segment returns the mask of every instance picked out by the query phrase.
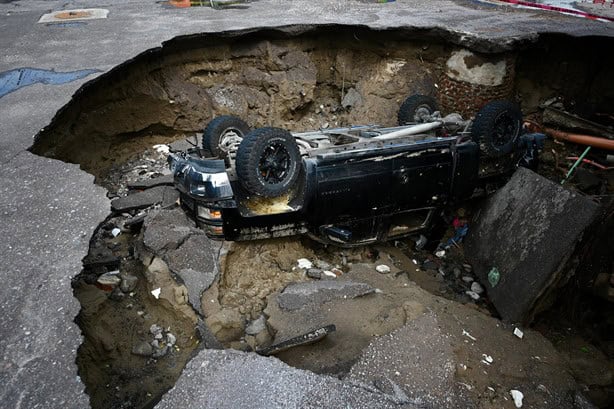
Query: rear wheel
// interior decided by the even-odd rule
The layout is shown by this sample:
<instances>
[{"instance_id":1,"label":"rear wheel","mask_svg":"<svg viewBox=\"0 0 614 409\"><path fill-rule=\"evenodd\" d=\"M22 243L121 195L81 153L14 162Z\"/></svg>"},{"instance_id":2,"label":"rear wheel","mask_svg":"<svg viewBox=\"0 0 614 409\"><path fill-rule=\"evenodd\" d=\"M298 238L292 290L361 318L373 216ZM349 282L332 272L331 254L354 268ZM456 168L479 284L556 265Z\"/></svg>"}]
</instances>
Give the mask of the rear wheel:
<instances>
[{"instance_id":1,"label":"rear wheel","mask_svg":"<svg viewBox=\"0 0 614 409\"><path fill-rule=\"evenodd\" d=\"M480 144L481 149L487 156L494 157L499 157L513 152L517 147L522 126L522 115L520 109L514 104L508 101L493 101L484 106L477 114L471 129L471 135L474 141Z\"/></svg>"},{"instance_id":2,"label":"rear wheel","mask_svg":"<svg viewBox=\"0 0 614 409\"><path fill-rule=\"evenodd\" d=\"M226 157L229 151L237 146L249 131L249 127L244 121L237 117L229 115L223 115L215 118L208 123L203 133L203 149L207 150L215 156L222 157Z\"/></svg>"},{"instance_id":3,"label":"rear wheel","mask_svg":"<svg viewBox=\"0 0 614 409\"><path fill-rule=\"evenodd\" d=\"M411 123L422 123L427 122L431 115L435 112L439 110L436 100L432 97L424 95L415 94L406 98L404 102L401 105L398 112L398 124L402 126Z\"/></svg>"},{"instance_id":4,"label":"rear wheel","mask_svg":"<svg viewBox=\"0 0 614 409\"><path fill-rule=\"evenodd\" d=\"M242 185L249 193L267 197L276 197L288 192L295 184L299 176L301 163L300 158L300 152L294 139L288 131L278 128L267 127L256 129L245 136L238 149L236 159L236 171Z\"/></svg>"}]
</instances>

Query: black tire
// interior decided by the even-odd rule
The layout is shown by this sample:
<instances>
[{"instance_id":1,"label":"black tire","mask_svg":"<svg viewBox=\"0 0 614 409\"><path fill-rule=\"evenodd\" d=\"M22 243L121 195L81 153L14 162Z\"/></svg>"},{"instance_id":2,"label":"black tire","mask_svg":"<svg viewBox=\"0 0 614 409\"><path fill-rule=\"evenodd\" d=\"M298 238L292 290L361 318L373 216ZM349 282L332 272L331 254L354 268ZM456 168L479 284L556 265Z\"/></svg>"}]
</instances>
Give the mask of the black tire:
<instances>
[{"instance_id":1,"label":"black tire","mask_svg":"<svg viewBox=\"0 0 614 409\"><path fill-rule=\"evenodd\" d=\"M401 105L398 112L398 124L402 126L411 123L421 123L426 122L426 117L439 110L436 100L432 97L424 95L415 94L406 98L404 102Z\"/></svg>"},{"instance_id":2,"label":"black tire","mask_svg":"<svg viewBox=\"0 0 614 409\"><path fill-rule=\"evenodd\" d=\"M508 101L494 101L485 105L477 114L471 128L471 135L473 140L479 144L482 151L489 157L498 157L512 153L516 149L520 139L520 135L522 127L522 115L520 109L514 104Z\"/></svg>"},{"instance_id":3,"label":"black tire","mask_svg":"<svg viewBox=\"0 0 614 409\"><path fill-rule=\"evenodd\" d=\"M245 136L238 149L236 159L236 171L242 185L249 193L266 197L276 197L288 192L294 185L299 177L301 162L300 152L294 139L288 131L278 128L267 127L256 129Z\"/></svg>"},{"instance_id":4,"label":"black tire","mask_svg":"<svg viewBox=\"0 0 614 409\"><path fill-rule=\"evenodd\" d=\"M248 125L244 121L237 117L229 115L223 115L215 118L208 123L203 132L203 139L202 141L203 149L207 150L213 154L214 156L223 157L227 156L227 148L225 144L225 138L230 137L234 138L235 136L242 139L249 133L250 129Z\"/></svg>"}]
</instances>

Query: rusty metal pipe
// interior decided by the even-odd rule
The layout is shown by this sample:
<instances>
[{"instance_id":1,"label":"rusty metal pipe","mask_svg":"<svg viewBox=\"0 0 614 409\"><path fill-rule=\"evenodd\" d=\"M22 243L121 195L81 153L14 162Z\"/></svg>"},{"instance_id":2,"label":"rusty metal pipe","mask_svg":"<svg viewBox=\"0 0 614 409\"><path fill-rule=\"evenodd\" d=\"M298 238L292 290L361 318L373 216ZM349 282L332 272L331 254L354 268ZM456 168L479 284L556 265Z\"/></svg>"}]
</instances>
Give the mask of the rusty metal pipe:
<instances>
[{"instance_id":1,"label":"rusty metal pipe","mask_svg":"<svg viewBox=\"0 0 614 409\"><path fill-rule=\"evenodd\" d=\"M587 135L577 134L553 129L549 128L545 128L545 132L556 139L563 140L574 143L582 145L591 146L596 148L610 150L614 150L614 140L611 140L603 138Z\"/></svg>"}]
</instances>

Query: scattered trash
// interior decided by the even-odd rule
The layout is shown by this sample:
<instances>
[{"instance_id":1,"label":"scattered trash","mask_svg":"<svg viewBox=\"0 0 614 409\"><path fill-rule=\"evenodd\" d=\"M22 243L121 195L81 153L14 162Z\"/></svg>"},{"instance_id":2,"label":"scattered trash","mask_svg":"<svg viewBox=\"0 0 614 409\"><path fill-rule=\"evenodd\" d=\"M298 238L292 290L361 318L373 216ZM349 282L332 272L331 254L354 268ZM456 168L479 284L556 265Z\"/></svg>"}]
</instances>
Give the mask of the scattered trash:
<instances>
[{"instance_id":1,"label":"scattered trash","mask_svg":"<svg viewBox=\"0 0 614 409\"><path fill-rule=\"evenodd\" d=\"M522 339L524 335L523 331L516 327L513 332L514 335L520 339Z\"/></svg>"},{"instance_id":2,"label":"scattered trash","mask_svg":"<svg viewBox=\"0 0 614 409\"><path fill-rule=\"evenodd\" d=\"M455 231L454 236L447 241L444 246L440 245L443 249L447 249L454 245L458 247L458 245L464 238L467 234L469 228L468 221L465 217L463 208L459 210L459 215L453 219L452 225ZM438 255L439 258L444 257Z\"/></svg>"},{"instance_id":3,"label":"scattered trash","mask_svg":"<svg viewBox=\"0 0 614 409\"><path fill-rule=\"evenodd\" d=\"M153 146L153 149L157 151L157 152L161 154L168 155L170 151L170 147L168 145L164 144L158 144Z\"/></svg>"},{"instance_id":4,"label":"scattered trash","mask_svg":"<svg viewBox=\"0 0 614 409\"><path fill-rule=\"evenodd\" d=\"M523 404L523 402L522 402L524 397L523 393L517 390L510 390L510 393L514 401L516 408L521 408Z\"/></svg>"},{"instance_id":5,"label":"scattered trash","mask_svg":"<svg viewBox=\"0 0 614 409\"><path fill-rule=\"evenodd\" d=\"M113 273L105 273L98 277L97 282L100 288L106 291L111 291L117 286L121 283L121 279L114 271Z\"/></svg>"},{"instance_id":6,"label":"scattered trash","mask_svg":"<svg viewBox=\"0 0 614 409\"><path fill-rule=\"evenodd\" d=\"M483 360L482 358L481 362L486 364L488 365L492 364L494 360L491 356L484 354L482 354Z\"/></svg>"},{"instance_id":7,"label":"scattered trash","mask_svg":"<svg viewBox=\"0 0 614 409\"><path fill-rule=\"evenodd\" d=\"M336 330L334 323L326 326L310 331L302 335L286 340L277 343L268 347L256 351L259 355L268 356L273 355L291 348L302 345L306 345L317 342Z\"/></svg>"},{"instance_id":8,"label":"scattered trash","mask_svg":"<svg viewBox=\"0 0 614 409\"><path fill-rule=\"evenodd\" d=\"M297 260L298 268L303 269L309 269L313 267L313 263L307 259L306 258L302 258Z\"/></svg>"},{"instance_id":9,"label":"scattered trash","mask_svg":"<svg viewBox=\"0 0 614 409\"><path fill-rule=\"evenodd\" d=\"M159 298L161 292L161 288L159 288L152 290L151 293L156 299L160 299Z\"/></svg>"},{"instance_id":10,"label":"scattered trash","mask_svg":"<svg viewBox=\"0 0 614 409\"><path fill-rule=\"evenodd\" d=\"M376 271L382 274L387 274L391 272L391 270L389 266L383 264L381 265L376 266Z\"/></svg>"},{"instance_id":11,"label":"scattered trash","mask_svg":"<svg viewBox=\"0 0 614 409\"><path fill-rule=\"evenodd\" d=\"M439 258L443 258L445 256L446 252L445 250L440 250L435 253L435 255Z\"/></svg>"},{"instance_id":12,"label":"scattered trash","mask_svg":"<svg viewBox=\"0 0 614 409\"><path fill-rule=\"evenodd\" d=\"M480 295L477 293L473 291L466 291L465 294L466 294L472 298L472 299L476 301L480 299Z\"/></svg>"},{"instance_id":13,"label":"scattered trash","mask_svg":"<svg viewBox=\"0 0 614 409\"><path fill-rule=\"evenodd\" d=\"M500 275L499 270L496 268L498 267L494 267L489 271L488 276L488 280L490 284L493 288L497 285L500 279Z\"/></svg>"},{"instance_id":14,"label":"scattered trash","mask_svg":"<svg viewBox=\"0 0 614 409\"><path fill-rule=\"evenodd\" d=\"M118 227L112 229L111 234L114 236L112 237L117 237L120 233L121 235L121 231Z\"/></svg>"},{"instance_id":15,"label":"scattered trash","mask_svg":"<svg viewBox=\"0 0 614 409\"><path fill-rule=\"evenodd\" d=\"M570 168L565 177L560 183L562 185L566 182L573 173L573 172L576 168L584 159L586 155L587 155L591 148L591 146L588 146L583 152L580 157L576 160L572 167ZM613 148L614 150L614 146L613 144Z\"/></svg>"},{"instance_id":16,"label":"scattered trash","mask_svg":"<svg viewBox=\"0 0 614 409\"><path fill-rule=\"evenodd\" d=\"M416 259L412 259L412 261L416 266L418 263Z\"/></svg>"},{"instance_id":17,"label":"scattered trash","mask_svg":"<svg viewBox=\"0 0 614 409\"><path fill-rule=\"evenodd\" d=\"M472 340L475 341L477 341L477 339L470 334L470 333L463 329L462 334L462 335L466 336Z\"/></svg>"},{"instance_id":18,"label":"scattered trash","mask_svg":"<svg viewBox=\"0 0 614 409\"><path fill-rule=\"evenodd\" d=\"M336 278L337 276L336 274L331 271L326 270L322 272L324 273L323 274L330 277Z\"/></svg>"},{"instance_id":19,"label":"scattered trash","mask_svg":"<svg viewBox=\"0 0 614 409\"><path fill-rule=\"evenodd\" d=\"M478 282L474 281L471 285L471 291L476 293L477 294L482 294L484 291L484 289Z\"/></svg>"}]
</instances>

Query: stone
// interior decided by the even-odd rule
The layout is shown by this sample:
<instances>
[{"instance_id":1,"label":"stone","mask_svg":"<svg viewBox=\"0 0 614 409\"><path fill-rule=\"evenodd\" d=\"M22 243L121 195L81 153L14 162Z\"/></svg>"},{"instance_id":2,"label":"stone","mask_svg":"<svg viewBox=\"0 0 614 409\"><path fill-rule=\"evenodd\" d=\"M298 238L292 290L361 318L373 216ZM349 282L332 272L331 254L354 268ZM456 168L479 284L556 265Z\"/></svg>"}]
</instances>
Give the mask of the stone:
<instances>
[{"instance_id":1,"label":"stone","mask_svg":"<svg viewBox=\"0 0 614 409\"><path fill-rule=\"evenodd\" d=\"M471 285L471 291L472 291L478 294L482 294L484 292L484 288L478 282L474 281Z\"/></svg>"},{"instance_id":2,"label":"stone","mask_svg":"<svg viewBox=\"0 0 614 409\"><path fill-rule=\"evenodd\" d=\"M152 357L157 359L163 357L167 354L169 350L169 346L167 345L162 346L164 347L153 348L152 347L153 351L151 355Z\"/></svg>"},{"instance_id":3,"label":"stone","mask_svg":"<svg viewBox=\"0 0 614 409\"><path fill-rule=\"evenodd\" d=\"M153 353L153 349L151 345L147 342L142 342L132 347L131 353L135 355L147 357L151 356Z\"/></svg>"},{"instance_id":4,"label":"stone","mask_svg":"<svg viewBox=\"0 0 614 409\"><path fill-rule=\"evenodd\" d=\"M249 335L254 335L254 336L267 329L266 324L266 318L264 315L260 315L257 319L249 323L245 330L245 333Z\"/></svg>"},{"instance_id":5,"label":"stone","mask_svg":"<svg viewBox=\"0 0 614 409\"><path fill-rule=\"evenodd\" d=\"M326 280L324 281L315 281L289 284L277 297L277 301L280 308L290 311L300 309L309 304L320 304L337 299L350 299L374 293L375 289L364 283L357 282L346 280L341 281L335 280Z\"/></svg>"},{"instance_id":6,"label":"stone","mask_svg":"<svg viewBox=\"0 0 614 409\"><path fill-rule=\"evenodd\" d=\"M466 294L470 297L475 301L479 300L480 299L480 295L473 291L465 291L465 295Z\"/></svg>"},{"instance_id":7,"label":"stone","mask_svg":"<svg viewBox=\"0 0 614 409\"><path fill-rule=\"evenodd\" d=\"M322 260L317 259L314 261L314 265L319 269L324 270L329 270L333 267L332 266L331 264L327 262Z\"/></svg>"},{"instance_id":8,"label":"stone","mask_svg":"<svg viewBox=\"0 0 614 409\"><path fill-rule=\"evenodd\" d=\"M163 207L169 206L176 202L179 198L179 192L171 186L157 186L146 190L127 195L127 196L115 199L111 203L111 207L114 212L123 212L150 207L151 205L159 204Z\"/></svg>"},{"instance_id":9,"label":"stone","mask_svg":"<svg viewBox=\"0 0 614 409\"><path fill-rule=\"evenodd\" d=\"M462 276L462 281L464 281L466 283L472 283L474 280L474 278L470 276Z\"/></svg>"},{"instance_id":10,"label":"stone","mask_svg":"<svg viewBox=\"0 0 614 409\"><path fill-rule=\"evenodd\" d=\"M314 279L321 279L322 274L322 270L318 268L309 268L306 273L307 277Z\"/></svg>"},{"instance_id":11,"label":"stone","mask_svg":"<svg viewBox=\"0 0 614 409\"><path fill-rule=\"evenodd\" d=\"M352 107L361 105L363 101L361 94L354 88L350 88L345 95L342 100L341 104L343 108L352 108Z\"/></svg>"},{"instance_id":12,"label":"stone","mask_svg":"<svg viewBox=\"0 0 614 409\"><path fill-rule=\"evenodd\" d=\"M120 288L124 293L129 293L135 290L138 282L138 278L136 276L132 275L124 274L125 275L121 275L121 279Z\"/></svg>"},{"instance_id":13,"label":"stone","mask_svg":"<svg viewBox=\"0 0 614 409\"><path fill-rule=\"evenodd\" d=\"M461 273L462 273L460 268L456 267L453 270L454 277L458 279L459 277L460 279Z\"/></svg>"},{"instance_id":14,"label":"stone","mask_svg":"<svg viewBox=\"0 0 614 409\"><path fill-rule=\"evenodd\" d=\"M176 344L177 338L176 340L176 336L169 332L169 333L166 334L166 343L171 346Z\"/></svg>"},{"instance_id":15,"label":"stone","mask_svg":"<svg viewBox=\"0 0 614 409\"><path fill-rule=\"evenodd\" d=\"M391 272L391 270L389 266L383 264L381 265L376 266L376 271L380 273L381 274L387 274Z\"/></svg>"},{"instance_id":16,"label":"stone","mask_svg":"<svg viewBox=\"0 0 614 409\"><path fill-rule=\"evenodd\" d=\"M565 282L572 270L570 263L578 243L599 212L600 206L588 198L573 192L525 168L518 168L508 183L487 199L476 212L479 216L473 223L464 245L465 255L474 267L474 272L481 282L488 282L488 272L494 267L498 269L500 278L496 286L489 289L489 298L505 322L528 324L537 313L549 307L559 285Z\"/></svg>"},{"instance_id":17,"label":"stone","mask_svg":"<svg viewBox=\"0 0 614 409\"><path fill-rule=\"evenodd\" d=\"M163 330L161 327L156 324L152 324L149 330L150 334L154 336L162 334Z\"/></svg>"},{"instance_id":18,"label":"stone","mask_svg":"<svg viewBox=\"0 0 614 409\"><path fill-rule=\"evenodd\" d=\"M201 304L201 294L209 288L215 280L217 276L217 270L205 272L189 268L180 270L177 274L187 289L188 295L188 301L197 312L203 316L203 312Z\"/></svg>"}]
</instances>

